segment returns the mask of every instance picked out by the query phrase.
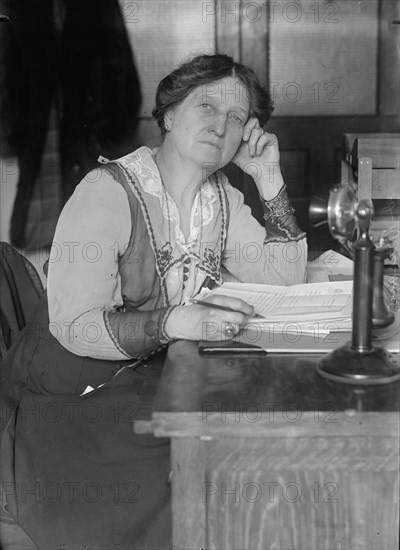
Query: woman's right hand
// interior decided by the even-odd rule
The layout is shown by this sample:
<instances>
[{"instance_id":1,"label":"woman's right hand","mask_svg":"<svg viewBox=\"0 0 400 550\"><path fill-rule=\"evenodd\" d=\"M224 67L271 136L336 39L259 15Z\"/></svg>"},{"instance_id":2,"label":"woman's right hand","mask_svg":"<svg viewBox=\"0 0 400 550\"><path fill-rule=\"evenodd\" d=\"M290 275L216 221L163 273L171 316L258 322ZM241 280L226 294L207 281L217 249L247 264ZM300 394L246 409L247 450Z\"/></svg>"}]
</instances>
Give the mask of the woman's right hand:
<instances>
[{"instance_id":1,"label":"woman's right hand","mask_svg":"<svg viewBox=\"0 0 400 550\"><path fill-rule=\"evenodd\" d=\"M235 298L216 294L204 299L211 304L214 303L231 309L234 311L227 311L195 304L188 306L178 306L173 309L167 320L165 327L165 331L168 336L173 339L202 340L210 340L217 341L231 339L239 332L242 325L245 324L249 317L254 316L254 308L242 300Z\"/></svg>"}]
</instances>

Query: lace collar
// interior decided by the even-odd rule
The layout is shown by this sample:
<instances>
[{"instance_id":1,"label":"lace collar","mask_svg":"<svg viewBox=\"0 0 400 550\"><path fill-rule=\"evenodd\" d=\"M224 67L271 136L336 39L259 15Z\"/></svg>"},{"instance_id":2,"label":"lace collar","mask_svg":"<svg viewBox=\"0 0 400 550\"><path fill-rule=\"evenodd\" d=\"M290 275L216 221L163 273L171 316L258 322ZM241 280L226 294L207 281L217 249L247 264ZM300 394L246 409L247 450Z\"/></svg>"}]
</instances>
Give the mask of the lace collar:
<instances>
[{"instance_id":1,"label":"lace collar","mask_svg":"<svg viewBox=\"0 0 400 550\"><path fill-rule=\"evenodd\" d=\"M227 199L220 175L216 173L211 175L203 185L194 202L191 215L192 225L189 239L185 242L179 226L179 213L175 203L165 192L154 157L155 151L143 146L136 151L114 161L99 159L103 163L111 162L119 166L125 176L127 188L133 193L139 203L146 225L151 245L156 261L156 268L160 279L164 303L168 305L167 276L171 270L190 262L200 271L218 284L222 284L221 269L221 257L225 244L227 228ZM199 206L203 208L203 213L199 216Z\"/></svg>"},{"instance_id":2,"label":"lace collar","mask_svg":"<svg viewBox=\"0 0 400 550\"><path fill-rule=\"evenodd\" d=\"M209 178L204 183L196 195L191 211L190 222L190 233L188 238L186 239L181 230L180 217L178 209L175 202L163 185L155 159L158 148L151 149L144 146L116 161L123 161L125 166L133 170L140 180L142 188L145 192L157 198L163 215L164 219L168 221L173 229L176 241L182 245L188 247L192 246L198 238L201 230L201 218L203 228L212 222L214 216L214 209L213 205L218 199L216 192L211 183Z\"/></svg>"}]
</instances>

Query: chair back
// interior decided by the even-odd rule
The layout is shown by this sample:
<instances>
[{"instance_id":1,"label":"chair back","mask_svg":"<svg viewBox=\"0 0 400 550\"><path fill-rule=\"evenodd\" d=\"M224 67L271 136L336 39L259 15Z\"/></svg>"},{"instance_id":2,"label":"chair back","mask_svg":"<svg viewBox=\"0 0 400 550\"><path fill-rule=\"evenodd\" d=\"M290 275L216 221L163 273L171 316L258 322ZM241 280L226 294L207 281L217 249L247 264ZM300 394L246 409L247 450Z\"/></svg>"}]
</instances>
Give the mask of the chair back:
<instances>
[{"instance_id":1,"label":"chair back","mask_svg":"<svg viewBox=\"0 0 400 550\"><path fill-rule=\"evenodd\" d=\"M37 272L33 265L19 252L9 244L5 242L0 242L0 360L4 357L20 333L32 316L44 291L43 285Z\"/></svg>"}]
</instances>

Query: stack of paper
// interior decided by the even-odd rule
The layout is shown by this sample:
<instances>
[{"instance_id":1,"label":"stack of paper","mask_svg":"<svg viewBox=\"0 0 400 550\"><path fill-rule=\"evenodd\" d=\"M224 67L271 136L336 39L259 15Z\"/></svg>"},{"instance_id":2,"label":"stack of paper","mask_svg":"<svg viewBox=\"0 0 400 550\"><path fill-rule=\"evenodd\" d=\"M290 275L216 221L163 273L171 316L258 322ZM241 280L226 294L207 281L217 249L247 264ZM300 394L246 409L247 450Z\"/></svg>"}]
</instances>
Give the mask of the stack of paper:
<instances>
[{"instance_id":1,"label":"stack of paper","mask_svg":"<svg viewBox=\"0 0 400 550\"><path fill-rule=\"evenodd\" d=\"M275 286L259 284L226 283L210 292L206 291L202 293L202 297L215 294L239 298L254 306L255 312L265 319L254 318L249 321L247 326L267 331L273 330L306 334L328 334L332 332L346 332L351 331L352 301L352 281L338 281L334 282L313 283L288 286Z\"/></svg>"},{"instance_id":2,"label":"stack of paper","mask_svg":"<svg viewBox=\"0 0 400 550\"><path fill-rule=\"evenodd\" d=\"M352 321L352 289L353 261L331 250L307 264L307 284L288 286L275 286L260 284L251 284L235 282L228 282L213 290L204 289L197 298L202 298L214 294L239 298L254 306L255 312L264 318L251 318L234 339L238 342L254 345L273 352L295 353L300 352L304 353L327 352L351 341ZM374 343L385 347L388 351L398 353L399 347L400 313L395 311L395 323L387 327L373 332Z\"/></svg>"}]
</instances>

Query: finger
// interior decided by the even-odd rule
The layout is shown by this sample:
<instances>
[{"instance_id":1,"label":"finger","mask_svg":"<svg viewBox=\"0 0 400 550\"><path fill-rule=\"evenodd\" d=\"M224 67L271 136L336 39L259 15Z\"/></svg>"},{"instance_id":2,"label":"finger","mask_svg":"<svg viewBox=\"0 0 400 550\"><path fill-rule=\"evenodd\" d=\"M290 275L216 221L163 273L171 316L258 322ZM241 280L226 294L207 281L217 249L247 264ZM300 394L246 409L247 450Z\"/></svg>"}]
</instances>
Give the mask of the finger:
<instances>
[{"instance_id":1,"label":"finger","mask_svg":"<svg viewBox=\"0 0 400 550\"><path fill-rule=\"evenodd\" d=\"M206 335L214 337L224 336L226 335L232 337L239 333L241 329L241 327L245 325L248 318L241 313L233 312L229 312L208 308L202 308L208 311L203 311L203 314L201 324L201 329L202 339L208 339L203 337ZM229 326L228 334L226 330Z\"/></svg>"},{"instance_id":2,"label":"finger","mask_svg":"<svg viewBox=\"0 0 400 550\"><path fill-rule=\"evenodd\" d=\"M236 323L226 322L228 321L223 321L217 325L215 322L209 324L207 331L202 331L202 339L212 341L220 341L229 340L233 338L240 332L241 328L240 324Z\"/></svg>"},{"instance_id":3,"label":"finger","mask_svg":"<svg viewBox=\"0 0 400 550\"><path fill-rule=\"evenodd\" d=\"M245 125L243 133L243 138L242 136L243 141L248 141L252 132L254 128L260 128L259 120L255 117L251 117L247 122Z\"/></svg>"},{"instance_id":4,"label":"finger","mask_svg":"<svg viewBox=\"0 0 400 550\"><path fill-rule=\"evenodd\" d=\"M267 147L273 147L278 146L278 140L276 136L276 135L269 133L264 131L257 144L257 154L260 155L266 146Z\"/></svg>"},{"instance_id":5,"label":"finger","mask_svg":"<svg viewBox=\"0 0 400 550\"><path fill-rule=\"evenodd\" d=\"M230 338L236 336L240 331L244 323L242 322L230 320L223 320L219 323L218 327L218 331L223 337L227 337Z\"/></svg>"},{"instance_id":6,"label":"finger","mask_svg":"<svg viewBox=\"0 0 400 550\"><path fill-rule=\"evenodd\" d=\"M257 145L258 142L263 135L263 132L261 128L254 128L252 132L248 141L249 153L252 158L256 155Z\"/></svg>"},{"instance_id":7,"label":"finger","mask_svg":"<svg viewBox=\"0 0 400 550\"><path fill-rule=\"evenodd\" d=\"M268 144L269 139L267 134L264 131L263 133L260 137L256 145L256 155L259 156L261 155L265 148Z\"/></svg>"},{"instance_id":8,"label":"finger","mask_svg":"<svg viewBox=\"0 0 400 550\"><path fill-rule=\"evenodd\" d=\"M265 132L264 130L264 135L267 139L267 145L270 146L274 146L278 145L278 140L276 135L271 133Z\"/></svg>"},{"instance_id":9,"label":"finger","mask_svg":"<svg viewBox=\"0 0 400 550\"><path fill-rule=\"evenodd\" d=\"M214 294L206 300L224 307L228 307L233 310L239 312L243 313L245 315L250 316L254 316L254 307L250 305L245 301L238 298L222 295Z\"/></svg>"},{"instance_id":10,"label":"finger","mask_svg":"<svg viewBox=\"0 0 400 550\"><path fill-rule=\"evenodd\" d=\"M228 340L233 338L239 333L240 329L240 325L234 323L228 322L227 323L223 323L221 333Z\"/></svg>"}]
</instances>

